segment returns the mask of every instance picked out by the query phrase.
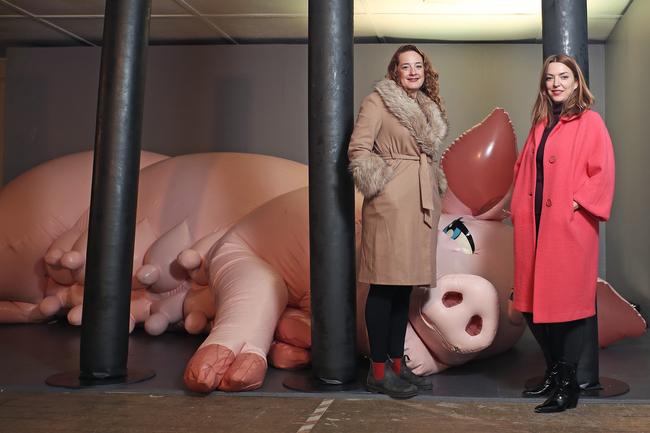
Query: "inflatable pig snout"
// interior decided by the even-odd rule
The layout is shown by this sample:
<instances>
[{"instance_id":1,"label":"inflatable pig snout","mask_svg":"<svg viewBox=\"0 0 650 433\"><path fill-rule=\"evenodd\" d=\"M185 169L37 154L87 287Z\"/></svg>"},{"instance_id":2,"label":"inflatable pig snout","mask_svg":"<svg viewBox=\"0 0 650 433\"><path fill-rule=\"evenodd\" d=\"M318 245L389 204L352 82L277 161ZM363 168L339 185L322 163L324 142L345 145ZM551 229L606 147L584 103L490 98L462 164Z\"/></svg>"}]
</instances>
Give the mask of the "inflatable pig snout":
<instances>
[{"instance_id":1,"label":"inflatable pig snout","mask_svg":"<svg viewBox=\"0 0 650 433\"><path fill-rule=\"evenodd\" d=\"M467 362L492 343L497 331L499 319L499 301L497 291L489 281L477 275L463 274L449 274L438 279L437 286L432 288L416 288L412 296L410 318L414 329L435 358L448 365L457 365Z\"/></svg>"}]
</instances>

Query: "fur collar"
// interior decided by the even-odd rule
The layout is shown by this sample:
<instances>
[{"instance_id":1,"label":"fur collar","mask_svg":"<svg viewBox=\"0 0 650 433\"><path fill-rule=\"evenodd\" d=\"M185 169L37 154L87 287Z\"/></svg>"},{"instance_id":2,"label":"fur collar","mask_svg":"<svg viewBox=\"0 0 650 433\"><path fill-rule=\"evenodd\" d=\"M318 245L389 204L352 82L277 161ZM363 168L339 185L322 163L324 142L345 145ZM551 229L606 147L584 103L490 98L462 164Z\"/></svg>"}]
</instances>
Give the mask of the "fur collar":
<instances>
[{"instance_id":1,"label":"fur collar","mask_svg":"<svg viewBox=\"0 0 650 433\"><path fill-rule=\"evenodd\" d=\"M419 90L416 99L411 98L403 89L392 80L385 79L375 84L375 89L381 97L386 107L398 120L403 126L407 128L418 144L420 151L431 157L437 165L440 161L442 152L441 145L442 140L446 137L448 126L437 104Z\"/></svg>"}]
</instances>

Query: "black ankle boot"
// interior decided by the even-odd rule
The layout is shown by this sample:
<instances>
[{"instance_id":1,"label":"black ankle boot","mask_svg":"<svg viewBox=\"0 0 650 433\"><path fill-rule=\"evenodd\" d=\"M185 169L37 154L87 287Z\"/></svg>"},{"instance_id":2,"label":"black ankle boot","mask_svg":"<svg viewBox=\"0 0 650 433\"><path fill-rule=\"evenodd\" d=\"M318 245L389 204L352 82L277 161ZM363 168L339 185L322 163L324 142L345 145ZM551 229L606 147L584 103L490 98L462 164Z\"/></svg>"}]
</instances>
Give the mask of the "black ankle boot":
<instances>
[{"instance_id":1,"label":"black ankle boot","mask_svg":"<svg viewBox=\"0 0 650 433\"><path fill-rule=\"evenodd\" d=\"M558 371L558 363L554 363L550 368L546 370L544 377L541 383L530 389L526 389L522 392L522 396L527 398L532 397L539 397L548 395L555 387L557 383Z\"/></svg>"},{"instance_id":2,"label":"black ankle boot","mask_svg":"<svg viewBox=\"0 0 650 433\"><path fill-rule=\"evenodd\" d=\"M416 375L407 365L407 362L409 359L407 355L403 355L399 376L404 380L416 386L419 391L426 391L434 389L432 383L429 378Z\"/></svg>"},{"instance_id":3,"label":"black ankle boot","mask_svg":"<svg viewBox=\"0 0 650 433\"><path fill-rule=\"evenodd\" d=\"M397 399L402 399L414 397L418 394L418 390L416 386L398 377L389 364L387 364L385 370L383 379L379 380L375 379L373 374L372 367L368 373L366 386L369 391L375 393L381 393Z\"/></svg>"},{"instance_id":4,"label":"black ankle boot","mask_svg":"<svg viewBox=\"0 0 650 433\"><path fill-rule=\"evenodd\" d=\"M534 408L536 413L550 413L559 412L576 407L580 393L580 389L577 382L576 373L576 367L561 361L558 365L558 373L557 384L551 396L542 404Z\"/></svg>"}]
</instances>

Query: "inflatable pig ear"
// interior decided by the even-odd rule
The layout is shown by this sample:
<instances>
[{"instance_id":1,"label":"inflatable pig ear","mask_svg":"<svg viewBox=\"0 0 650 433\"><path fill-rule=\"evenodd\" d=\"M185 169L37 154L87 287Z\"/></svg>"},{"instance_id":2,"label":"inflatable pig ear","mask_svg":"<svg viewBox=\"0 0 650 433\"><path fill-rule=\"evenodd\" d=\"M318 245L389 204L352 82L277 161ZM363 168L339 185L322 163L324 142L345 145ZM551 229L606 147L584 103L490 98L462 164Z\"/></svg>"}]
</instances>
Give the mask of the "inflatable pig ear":
<instances>
[{"instance_id":1,"label":"inflatable pig ear","mask_svg":"<svg viewBox=\"0 0 650 433\"><path fill-rule=\"evenodd\" d=\"M497 220L504 219L507 215L504 209L509 198L513 177L513 170L517 155L515 134L508 114L502 108L495 108L484 120L457 138L443 155L442 166L448 181L448 189L443 201L443 213L471 215L478 219L490 219Z\"/></svg>"}]
</instances>

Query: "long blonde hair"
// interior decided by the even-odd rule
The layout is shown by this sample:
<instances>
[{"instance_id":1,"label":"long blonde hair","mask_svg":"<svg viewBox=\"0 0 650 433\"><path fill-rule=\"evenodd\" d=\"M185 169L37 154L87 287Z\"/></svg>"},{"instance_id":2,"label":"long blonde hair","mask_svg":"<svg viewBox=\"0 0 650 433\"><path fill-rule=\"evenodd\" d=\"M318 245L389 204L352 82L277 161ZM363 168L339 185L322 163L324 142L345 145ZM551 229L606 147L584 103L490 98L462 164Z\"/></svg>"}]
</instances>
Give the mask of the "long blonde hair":
<instances>
[{"instance_id":1,"label":"long blonde hair","mask_svg":"<svg viewBox=\"0 0 650 433\"><path fill-rule=\"evenodd\" d=\"M576 88L563 104L561 116L570 116L579 115L594 104L595 100L587 85L583 74L577 62L573 57L563 54L555 54L546 58L541 73L537 98L532 110L532 123L536 124L539 122L550 122L553 114L552 109L553 103L548 93L546 85L546 77L549 65L554 62L562 63L571 70L577 83Z\"/></svg>"},{"instance_id":2,"label":"long blonde hair","mask_svg":"<svg viewBox=\"0 0 650 433\"><path fill-rule=\"evenodd\" d=\"M418 48L414 45L408 44L400 47L396 50L388 64L386 78L393 80L398 85L401 87L399 76L399 56L403 53L412 51L418 54L422 57L424 66L424 83L420 89L423 93L437 104L443 116L446 117L446 111L443 106L442 101L439 95L439 76L437 72L433 67L428 57Z\"/></svg>"}]
</instances>

